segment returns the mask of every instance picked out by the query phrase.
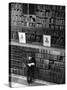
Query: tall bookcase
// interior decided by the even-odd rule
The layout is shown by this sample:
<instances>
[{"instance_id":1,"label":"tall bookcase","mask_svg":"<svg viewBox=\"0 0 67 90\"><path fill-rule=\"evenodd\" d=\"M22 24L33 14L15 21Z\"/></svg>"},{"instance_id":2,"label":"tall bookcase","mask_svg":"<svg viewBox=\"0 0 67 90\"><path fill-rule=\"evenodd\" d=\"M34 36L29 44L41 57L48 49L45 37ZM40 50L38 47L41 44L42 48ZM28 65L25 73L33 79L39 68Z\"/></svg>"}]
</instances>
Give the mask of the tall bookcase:
<instances>
[{"instance_id":1,"label":"tall bookcase","mask_svg":"<svg viewBox=\"0 0 67 90\"><path fill-rule=\"evenodd\" d=\"M10 52L11 56L10 60L11 62L11 73L15 74L22 75L26 76L26 70L28 70L24 67L24 63L25 65L27 60L27 55L33 53L35 54L36 66L35 74L35 78L36 78L52 82L59 83L65 83L65 6L50 5L36 4L30 4L14 3L10 3L11 7L11 13L10 17L11 21L10 26L11 24L11 35L10 33L11 39L10 44L11 54ZM50 35L51 37L51 47L44 47L43 44L43 35ZM21 44L19 43L19 39L18 32L25 32L26 36L26 44Z\"/></svg>"}]
</instances>

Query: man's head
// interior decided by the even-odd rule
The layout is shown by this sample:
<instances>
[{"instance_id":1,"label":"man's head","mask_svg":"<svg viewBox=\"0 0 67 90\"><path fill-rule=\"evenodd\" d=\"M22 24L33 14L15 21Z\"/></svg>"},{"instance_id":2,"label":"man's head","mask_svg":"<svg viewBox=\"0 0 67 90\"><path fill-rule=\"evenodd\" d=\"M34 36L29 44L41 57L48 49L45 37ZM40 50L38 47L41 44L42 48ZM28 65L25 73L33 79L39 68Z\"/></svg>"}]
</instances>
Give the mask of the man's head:
<instances>
[{"instance_id":1,"label":"man's head","mask_svg":"<svg viewBox=\"0 0 67 90\"><path fill-rule=\"evenodd\" d=\"M32 57L30 56L28 58L30 61Z\"/></svg>"}]
</instances>

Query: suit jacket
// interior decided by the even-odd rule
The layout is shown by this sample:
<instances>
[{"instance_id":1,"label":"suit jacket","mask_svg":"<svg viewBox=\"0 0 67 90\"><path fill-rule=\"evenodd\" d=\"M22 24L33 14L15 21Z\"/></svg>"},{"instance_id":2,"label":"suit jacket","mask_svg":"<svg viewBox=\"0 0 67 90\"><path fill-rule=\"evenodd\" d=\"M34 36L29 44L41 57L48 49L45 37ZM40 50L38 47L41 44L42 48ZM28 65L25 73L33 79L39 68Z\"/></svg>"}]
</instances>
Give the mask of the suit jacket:
<instances>
[{"instance_id":1,"label":"suit jacket","mask_svg":"<svg viewBox=\"0 0 67 90\"><path fill-rule=\"evenodd\" d=\"M32 56L31 60L28 60L27 65L27 71L29 72L31 72L29 71L34 72L34 70L36 66L35 58L33 57ZM34 63L34 65L31 64ZM30 63L30 67L29 65Z\"/></svg>"}]
</instances>

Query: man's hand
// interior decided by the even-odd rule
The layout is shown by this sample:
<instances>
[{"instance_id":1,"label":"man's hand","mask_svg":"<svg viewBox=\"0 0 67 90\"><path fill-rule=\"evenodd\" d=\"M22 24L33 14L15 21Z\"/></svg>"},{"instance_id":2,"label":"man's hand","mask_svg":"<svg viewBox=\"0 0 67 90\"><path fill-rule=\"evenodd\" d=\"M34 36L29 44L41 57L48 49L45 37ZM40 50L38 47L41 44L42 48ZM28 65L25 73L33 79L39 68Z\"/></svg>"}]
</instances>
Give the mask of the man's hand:
<instances>
[{"instance_id":1,"label":"man's hand","mask_svg":"<svg viewBox=\"0 0 67 90\"><path fill-rule=\"evenodd\" d=\"M30 68L31 64L31 63L29 63L28 65Z\"/></svg>"},{"instance_id":2,"label":"man's hand","mask_svg":"<svg viewBox=\"0 0 67 90\"><path fill-rule=\"evenodd\" d=\"M31 63L31 65L35 65L35 63Z\"/></svg>"},{"instance_id":3,"label":"man's hand","mask_svg":"<svg viewBox=\"0 0 67 90\"><path fill-rule=\"evenodd\" d=\"M36 64L34 63L29 63L28 66L34 66Z\"/></svg>"}]
</instances>

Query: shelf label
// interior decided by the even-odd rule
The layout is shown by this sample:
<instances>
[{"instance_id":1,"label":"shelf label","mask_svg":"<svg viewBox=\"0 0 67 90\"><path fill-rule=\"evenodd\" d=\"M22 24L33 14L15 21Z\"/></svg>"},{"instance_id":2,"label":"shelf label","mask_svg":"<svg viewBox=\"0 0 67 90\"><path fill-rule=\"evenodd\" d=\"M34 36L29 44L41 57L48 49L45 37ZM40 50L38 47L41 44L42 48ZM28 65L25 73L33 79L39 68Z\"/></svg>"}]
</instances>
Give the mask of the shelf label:
<instances>
[{"instance_id":1,"label":"shelf label","mask_svg":"<svg viewBox=\"0 0 67 90\"><path fill-rule=\"evenodd\" d=\"M26 36L24 32L18 32L19 36L19 42L22 43L26 43Z\"/></svg>"},{"instance_id":2,"label":"shelf label","mask_svg":"<svg viewBox=\"0 0 67 90\"><path fill-rule=\"evenodd\" d=\"M43 35L43 45L46 46L50 47L51 45L51 36L47 35Z\"/></svg>"}]
</instances>

